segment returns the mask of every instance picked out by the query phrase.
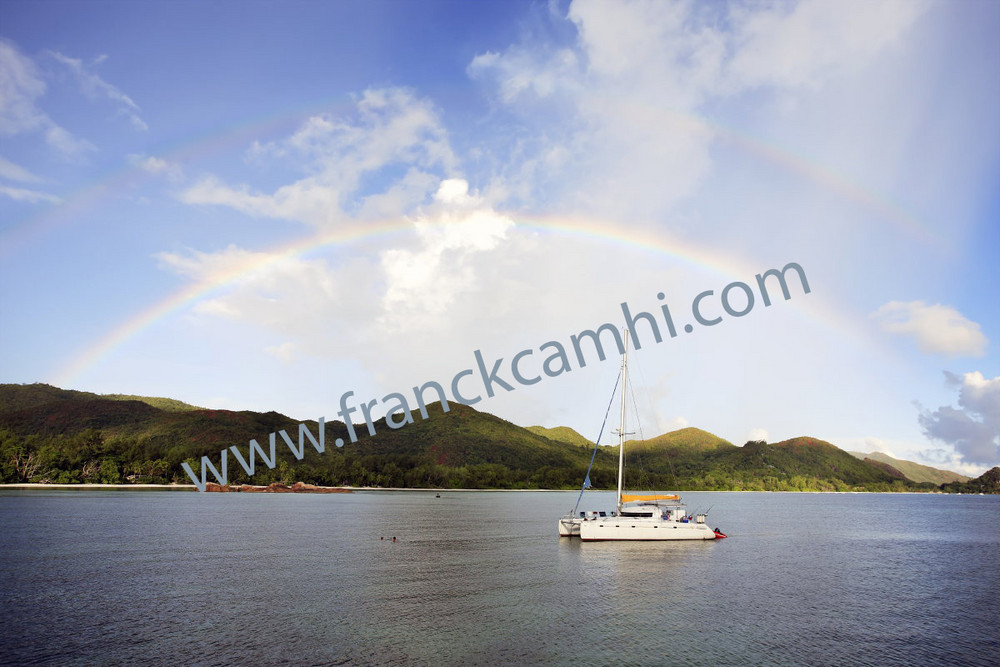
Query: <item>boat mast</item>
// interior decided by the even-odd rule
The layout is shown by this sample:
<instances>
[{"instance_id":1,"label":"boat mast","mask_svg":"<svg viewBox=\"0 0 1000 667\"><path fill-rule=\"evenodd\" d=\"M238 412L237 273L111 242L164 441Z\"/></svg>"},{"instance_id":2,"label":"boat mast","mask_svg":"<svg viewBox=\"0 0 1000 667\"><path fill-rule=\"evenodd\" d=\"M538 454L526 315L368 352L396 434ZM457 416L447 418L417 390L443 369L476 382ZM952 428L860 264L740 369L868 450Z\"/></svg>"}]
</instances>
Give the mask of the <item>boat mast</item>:
<instances>
[{"instance_id":1,"label":"boat mast","mask_svg":"<svg viewBox=\"0 0 1000 667\"><path fill-rule=\"evenodd\" d=\"M626 421L626 396L628 384L627 369L628 329L623 330L624 340L624 349L622 361L622 369L621 373L622 379L620 409L619 443L618 486L617 491L617 507L620 513L622 502L623 471L624 459L624 448Z\"/></svg>"}]
</instances>

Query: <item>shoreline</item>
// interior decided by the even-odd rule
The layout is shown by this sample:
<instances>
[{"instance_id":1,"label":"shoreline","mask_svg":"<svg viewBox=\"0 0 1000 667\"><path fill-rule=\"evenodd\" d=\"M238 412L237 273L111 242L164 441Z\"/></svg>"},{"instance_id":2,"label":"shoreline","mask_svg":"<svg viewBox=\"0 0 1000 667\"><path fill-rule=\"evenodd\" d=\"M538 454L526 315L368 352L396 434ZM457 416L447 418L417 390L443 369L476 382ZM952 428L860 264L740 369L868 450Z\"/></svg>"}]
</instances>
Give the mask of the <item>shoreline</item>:
<instances>
[{"instance_id":1,"label":"shoreline","mask_svg":"<svg viewBox=\"0 0 1000 667\"><path fill-rule=\"evenodd\" d=\"M20 489L24 490L43 489L127 489L150 490L193 490L197 487L192 484L114 484L92 483L69 484L49 483L9 483L0 485L0 489Z\"/></svg>"},{"instance_id":2,"label":"shoreline","mask_svg":"<svg viewBox=\"0 0 1000 667\"><path fill-rule=\"evenodd\" d=\"M0 490L44 490L48 489L61 490L156 490L179 491L197 491L197 487L192 484L112 484L92 483L70 484L44 483L9 483L0 485ZM395 487L365 487L343 486L330 487L316 486L317 489L330 489L356 491L406 491L442 493L447 492L511 492L516 491L539 492L579 492L572 489L485 489L419 488ZM268 488L265 486L260 486L256 488Z\"/></svg>"},{"instance_id":3,"label":"shoreline","mask_svg":"<svg viewBox=\"0 0 1000 667\"><path fill-rule=\"evenodd\" d=\"M92 483L70 484L44 483L0 483L0 490L102 490L171 491L198 492L194 484L112 484ZM424 492L447 493L484 492L528 492L551 493L579 493L578 489L525 489L425 488L390 487L359 487L349 486L323 487L317 486L318 493L343 491L358 492ZM731 490L709 491L679 491L675 493L755 493L796 494L863 494L876 493L928 495L981 495L947 493L939 490L919 491L761 491ZM603 491L614 493L613 489ZM261 485L260 489L268 488Z\"/></svg>"}]
</instances>

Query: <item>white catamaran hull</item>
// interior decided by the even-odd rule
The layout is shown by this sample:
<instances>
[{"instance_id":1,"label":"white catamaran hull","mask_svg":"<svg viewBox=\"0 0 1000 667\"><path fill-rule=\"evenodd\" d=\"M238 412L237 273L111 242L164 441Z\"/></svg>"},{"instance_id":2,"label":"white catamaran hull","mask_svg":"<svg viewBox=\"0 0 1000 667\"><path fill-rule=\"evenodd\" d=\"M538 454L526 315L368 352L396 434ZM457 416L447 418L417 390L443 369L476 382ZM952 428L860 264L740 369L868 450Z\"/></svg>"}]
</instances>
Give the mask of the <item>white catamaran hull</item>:
<instances>
[{"instance_id":1,"label":"white catamaran hull","mask_svg":"<svg viewBox=\"0 0 1000 667\"><path fill-rule=\"evenodd\" d=\"M717 537L716 532L703 523L654 520L625 517L610 517L607 519L584 521L579 526L579 538L583 541L663 541L686 540L711 540Z\"/></svg>"},{"instance_id":2,"label":"white catamaran hull","mask_svg":"<svg viewBox=\"0 0 1000 667\"><path fill-rule=\"evenodd\" d=\"M582 522L582 519L569 517L571 518L564 518L559 520L559 535L562 537L579 537L580 533L580 526Z\"/></svg>"}]
</instances>

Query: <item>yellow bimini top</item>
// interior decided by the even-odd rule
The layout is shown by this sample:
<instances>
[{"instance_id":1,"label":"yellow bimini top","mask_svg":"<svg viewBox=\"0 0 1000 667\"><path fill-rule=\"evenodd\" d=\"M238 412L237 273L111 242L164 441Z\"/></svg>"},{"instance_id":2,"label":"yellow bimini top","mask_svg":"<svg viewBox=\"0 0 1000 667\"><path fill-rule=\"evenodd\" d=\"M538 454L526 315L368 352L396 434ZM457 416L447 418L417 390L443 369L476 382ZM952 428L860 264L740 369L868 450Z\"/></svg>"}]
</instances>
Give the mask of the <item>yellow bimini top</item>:
<instances>
[{"instance_id":1,"label":"yellow bimini top","mask_svg":"<svg viewBox=\"0 0 1000 667\"><path fill-rule=\"evenodd\" d=\"M669 500L679 500L681 496L677 495L653 494L649 495L643 494L630 494L622 493L621 498L622 502L646 501Z\"/></svg>"}]
</instances>

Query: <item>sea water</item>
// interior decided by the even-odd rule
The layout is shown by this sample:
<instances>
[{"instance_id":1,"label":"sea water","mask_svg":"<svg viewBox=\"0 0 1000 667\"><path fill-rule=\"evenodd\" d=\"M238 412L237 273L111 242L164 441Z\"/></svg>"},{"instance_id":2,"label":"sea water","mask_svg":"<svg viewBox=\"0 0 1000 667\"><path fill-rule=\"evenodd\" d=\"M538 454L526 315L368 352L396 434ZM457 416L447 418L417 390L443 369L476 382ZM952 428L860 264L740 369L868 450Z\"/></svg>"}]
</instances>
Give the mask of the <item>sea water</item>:
<instances>
[{"instance_id":1,"label":"sea water","mask_svg":"<svg viewBox=\"0 0 1000 667\"><path fill-rule=\"evenodd\" d=\"M331 495L283 494L209 494L144 491L1 491L0 496L0 663L14 664L577 665L993 665L1000 652L1000 496L896 494L684 493L690 511L709 510L708 523L731 537L710 542L588 543L557 536L557 519L575 504L575 492L408 492L378 491ZM587 491L580 509L612 509L613 493Z\"/></svg>"}]
</instances>

